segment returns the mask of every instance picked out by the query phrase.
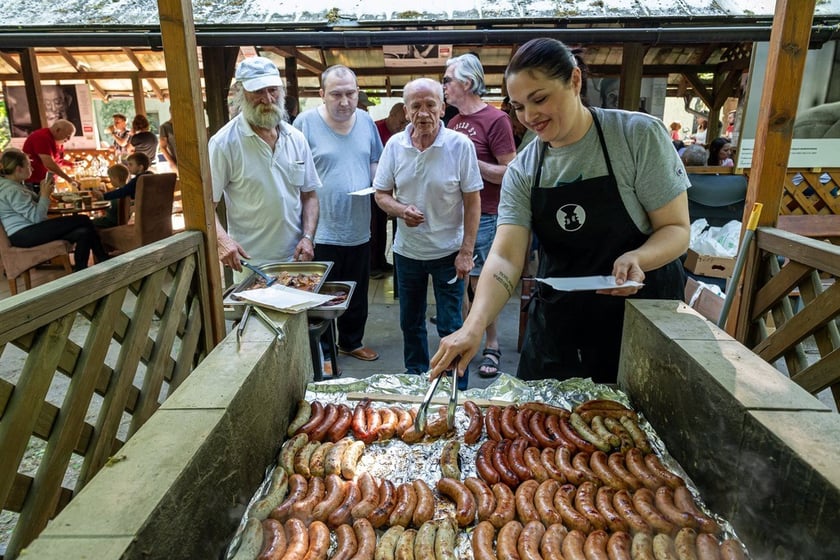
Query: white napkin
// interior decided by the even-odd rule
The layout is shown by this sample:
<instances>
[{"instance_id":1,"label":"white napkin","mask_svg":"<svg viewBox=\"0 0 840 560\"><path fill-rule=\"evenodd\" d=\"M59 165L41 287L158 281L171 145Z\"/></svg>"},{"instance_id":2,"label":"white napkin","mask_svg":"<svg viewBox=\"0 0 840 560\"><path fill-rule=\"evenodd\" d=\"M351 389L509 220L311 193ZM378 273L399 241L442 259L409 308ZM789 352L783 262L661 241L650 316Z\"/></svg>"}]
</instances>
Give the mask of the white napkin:
<instances>
[{"instance_id":1,"label":"white napkin","mask_svg":"<svg viewBox=\"0 0 840 560\"><path fill-rule=\"evenodd\" d=\"M372 187L369 187L348 193L349 195L362 196L363 196L375 193L376 189Z\"/></svg>"},{"instance_id":2,"label":"white napkin","mask_svg":"<svg viewBox=\"0 0 840 560\"><path fill-rule=\"evenodd\" d=\"M554 289L560 291L590 291L615 288L628 287L641 287L645 284L629 280L620 286L616 284L614 276L587 276L585 277L555 278L536 278L536 280L548 285Z\"/></svg>"},{"instance_id":3,"label":"white napkin","mask_svg":"<svg viewBox=\"0 0 840 560\"><path fill-rule=\"evenodd\" d=\"M269 287L238 292L236 295L240 298L257 305L288 313L298 313L320 305L332 299L334 295L322 295L292 288L278 284Z\"/></svg>"}]
</instances>

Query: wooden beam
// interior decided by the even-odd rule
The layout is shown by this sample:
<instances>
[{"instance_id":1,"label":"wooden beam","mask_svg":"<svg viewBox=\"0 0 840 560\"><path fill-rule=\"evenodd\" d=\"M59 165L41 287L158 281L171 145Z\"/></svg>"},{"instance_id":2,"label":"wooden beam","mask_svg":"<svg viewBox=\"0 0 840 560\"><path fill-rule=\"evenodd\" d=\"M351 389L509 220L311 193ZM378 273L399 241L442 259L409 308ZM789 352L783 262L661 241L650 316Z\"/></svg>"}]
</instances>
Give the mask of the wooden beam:
<instances>
[{"instance_id":1,"label":"wooden beam","mask_svg":"<svg viewBox=\"0 0 840 560\"><path fill-rule=\"evenodd\" d=\"M262 46L262 50L268 51L279 55L285 58L291 57L296 58L299 65L316 75L320 75L327 67L325 64L299 52L299 50L295 48L287 49L271 46Z\"/></svg>"},{"instance_id":2,"label":"wooden beam","mask_svg":"<svg viewBox=\"0 0 840 560\"><path fill-rule=\"evenodd\" d=\"M138 75L143 79L154 78L159 79L166 78L166 72L154 70L152 71L90 71L68 72L53 72L43 73L41 76L43 80L48 81L53 80L58 81L101 79L112 80L129 80ZM5 81L23 81L25 76L21 73L0 73L0 80Z\"/></svg>"},{"instance_id":3,"label":"wooden beam","mask_svg":"<svg viewBox=\"0 0 840 560\"><path fill-rule=\"evenodd\" d=\"M17 72L21 72L21 66L19 62L13 57L9 54L4 52L0 52L0 58L6 62L9 66Z\"/></svg>"},{"instance_id":4,"label":"wooden beam","mask_svg":"<svg viewBox=\"0 0 840 560\"><path fill-rule=\"evenodd\" d=\"M644 65L644 59L647 47L637 43L628 43L623 46L622 55L622 60L620 76L620 86L618 108L634 111L638 110L640 106L640 101L641 83Z\"/></svg>"},{"instance_id":5,"label":"wooden beam","mask_svg":"<svg viewBox=\"0 0 840 560\"><path fill-rule=\"evenodd\" d=\"M204 237L203 272L199 277L206 277L209 300L209 316L204 317L210 333L207 347L208 351L222 340L226 334L222 302L222 287L215 226L215 215L212 203L212 187L206 127L203 108L197 48L191 0L158 0L158 5L164 55L170 87L170 105L177 144L178 166L186 229L201 231Z\"/></svg>"},{"instance_id":6,"label":"wooden beam","mask_svg":"<svg viewBox=\"0 0 840 560\"><path fill-rule=\"evenodd\" d=\"M79 71L83 71L84 67L80 63L66 48L58 47L57 50L73 68ZM107 98L107 92L101 88L95 80L87 80L89 86L97 92L102 99Z\"/></svg>"},{"instance_id":7,"label":"wooden beam","mask_svg":"<svg viewBox=\"0 0 840 560\"><path fill-rule=\"evenodd\" d=\"M34 49L29 48L23 50L20 55L21 66L24 79L27 101L29 109L31 125L31 130L36 130L45 126L47 121L41 88L41 77L38 70L37 59Z\"/></svg>"},{"instance_id":8,"label":"wooden beam","mask_svg":"<svg viewBox=\"0 0 840 560\"><path fill-rule=\"evenodd\" d=\"M204 77L206 104L206 110L208 117L208 134L211 136L221 128L229 120L228 97L231 83L234 76L236 63L240 49L236 47L201 47L203 61L215 61L211 64L206 65L204 72Z\"/></svg>"},{"instance_id":9,"label":"wooden beam","mask_svg":"<svg viewBox=\"0 0 840 560\"><path fill-rule=\"evenodd\" d=\"M145 72L145 69L142 63L133 51L132 49L126 47L122 47L122 50L140 72ZM155 81L149 77L144 78L155 93L156 96L162 103L166 97L161 89Z\"/></svg>"},{"instance_id":10,"label":"wooden beam","mask_svg":"<svg viewBox=\"0 0 840 560\"><path fill-rule=\"evenodd\" d=\"M145 99L145 92L143 88L142 81L139 76L135 75L132 79L132 89L135 108L135 114L146 114Z\"/></svg>"},{"instance_id":11,"label":"wooden beam","mask_svg":"<svg viewBox=\"0 0 840 560\"><path fill-rule=\"evenodd\" d=\"M708 107L712 106L712 93L707 89L705 84L700 79L698 74L691 72L684 72L682 74L691 85L695 92L695 93L704 103Z\"/></svg>"},{"instance_id":12,"label":"wooden beam","mask_svg":"<svg viewBox=\"0 0 840 560\"><path fill-rule=\"evenodd\" d=\"M763 210L758 221L758 226L774 226L777 221L780 207L792 140L792 133L802 82L816 0L777 0L775 9L767 62L760 103L754 149L746 199L744 220L745 224L755 202L763 204ZM738 317L734 326L727 325L730 334L734 329L736 338L744 344L753 326L749 319L750 306L759 276L756 251L751 251L747 258L740 297L735 303L729 317Z\"/></svg>"}]
</instances>

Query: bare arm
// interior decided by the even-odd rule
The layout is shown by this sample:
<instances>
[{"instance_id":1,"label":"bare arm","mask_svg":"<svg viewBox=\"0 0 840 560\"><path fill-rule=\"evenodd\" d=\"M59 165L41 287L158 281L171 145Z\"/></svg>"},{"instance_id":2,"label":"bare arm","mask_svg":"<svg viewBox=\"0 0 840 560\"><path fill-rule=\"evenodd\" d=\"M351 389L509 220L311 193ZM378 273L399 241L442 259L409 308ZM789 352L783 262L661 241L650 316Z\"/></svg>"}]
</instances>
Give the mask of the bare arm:
<instances>
[{"instance_id":1,"label":"bare arm","mask_svg":"<svg viewBox=\"0 0 840 560\"><path fill-rule=\"evenodd\" d=\"M497 163L493 164L488 162L478 161L479 168L482 179L489 182L499 184L501 183L508 164L515 158L516 152L511 153L496 157Z\"/></svg>"},{"instance_id":2,"label":"bare arm","mask_svg":"<svg viewBox=\"0 0 840 560\"><path fill-rule=\"evenodd\" d=\"M232 239L222 225L217 212L215 214L215 220L217 239L217 249L220 262L225 266L227 266L237 271L241 271L242 267L240 261L242 259L249 259L250 257L238 243ZM217 207L218 203L213 206Z\"/></svg>"},{"instance_id":3,"label":"bare arm","mask_svg":"<svg viewBox=\"0 0 840 560\"><path fill-rule=\"evenodd\" d=\"M456 272L459 278L466 278L473 266L473 255L481 213L480 202L480 191L473 191L475 192L463 193L464 211L464 233L461 246L455 260Z\"/></svg>"},{"instance_id":4,"label":"bare arm","mask_svg":"<svg viewBox=\"0 0 840 560\"><path fill-rule=\"evenodd\" d=\"M618 257L614 264L613 273L619 285L628 279L642 282L645 277L644 271L654 270L674 260L684 253L688 246L690 234L690 225L687 202L687 196L685 191L663 207L648 213L654 231L641 246ZM637 292L638 288L619 289L598 291L605 294L627 296Z\"/></svg>"},{"instance_id":5,"label":"bare arm","mask_svg":"<svg viewBox=\"0 0 840 560\"><path fill-rule=\"evenodd\" d=\"M69 183L76 185L76 181L65 172L61 167L50 155L42 154L38 154L39 157L46 169L52 172L56 175L62 178Z\"/></svg>"},{"instance_id":6,"label":"bare arm","mask_svg":"<svg viewBox=\"0 0 840 560\"><path fill-rule=\"evenodd\" d=\"M513 293L521 273L530 237L528 228L515 225L505 224L499 226L490 253L479 278L474 300L469 313L461 329L443 338L437 351L431 359L432 378L437 376L457 359L459 375L463 375L465 368L478 351L486 328L498 315Z\"/></svg>"},{"instance_id":7,"label":"bare arm","mask_svg":"<svg viewBox=\"0 0 840 560\"><path fill-rule=\"evenodd\" d=\"M314 243L313 241L317 227L319 216L319 202L316 191L300 192L300 196L302 203L302 228L304 237L300 239L295 249L294 256L294 260L299 261L311 261L314 257Z\"/></svg>"},{"instance_id":8,"label":"bare arm","mask_svg":"<svg viewBox=\"0 0 840 560\"><path fill-rule=\"evenodd\" d=\"M169 164L172 171L177 171L177 165L175 161L170 152L169 147L168 141L164 135L161 135L159 139L159 149Z\"/></svg>"}]
</instances>

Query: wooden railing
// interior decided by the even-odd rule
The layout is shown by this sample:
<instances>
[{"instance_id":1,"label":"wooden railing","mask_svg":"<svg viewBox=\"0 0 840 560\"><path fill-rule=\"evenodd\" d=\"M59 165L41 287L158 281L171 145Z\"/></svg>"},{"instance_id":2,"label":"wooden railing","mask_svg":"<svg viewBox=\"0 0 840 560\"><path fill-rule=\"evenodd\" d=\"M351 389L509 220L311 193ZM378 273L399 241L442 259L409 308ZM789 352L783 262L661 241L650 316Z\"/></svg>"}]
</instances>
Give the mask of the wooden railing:
<instances>
[{"instance_id":1,"label":"wooden railing","mask_svg":"<svg viewBox=\"0 0 840 560\"><path fill-rule=\"evenodd\" d=\"M838 321L840 317L840 284L836 281L840 273L840 247L818 240L773 228L758 228L756 236L758 253L757 262L758 269L757 280L748 310L748 322L744 343L771 365L782 358L792 380L814 395L830 387L835 401L840 409L840 336L838 332Z\"/></svg>"},{"instance_id":2,"label":"wooden railing","mask_svg":"<svg viewBox=\"0 0 840 560\"><path fill-rule=\"evenodd\" d=\"M209 296L205 283L202 235L196 232L185 232L4 300L0 302L0 357L5 376L0 380L0 506L0 525L15 525L6 543L0 541L0 555L5 544L5 558L14 558L103 466L119 459L119 449L199 363L213 346L202 318L208 316Z\"/></svg>"}]
</instances>

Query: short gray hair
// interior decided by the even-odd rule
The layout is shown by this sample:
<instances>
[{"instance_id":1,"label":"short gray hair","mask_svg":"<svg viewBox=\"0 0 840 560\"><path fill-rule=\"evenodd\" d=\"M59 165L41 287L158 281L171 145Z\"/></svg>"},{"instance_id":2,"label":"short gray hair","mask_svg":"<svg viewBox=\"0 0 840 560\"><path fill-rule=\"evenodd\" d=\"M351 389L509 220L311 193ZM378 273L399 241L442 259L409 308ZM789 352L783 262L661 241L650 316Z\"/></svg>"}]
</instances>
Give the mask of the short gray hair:
<instances>
[{"instance_id":1,"label":"short gray hair","mask_svg":"<svg viewBox=\"0 0 840 560\"><path fill-rule=\"evenodd\" d=\"M442 104L444 101L444 94L442 85L438 82L429 78L418 78L409 82L404 86L403 93L403 100L406 105L408 105L408 94L410 90L414 89L422 84L425 85L436 92Z\"/></svg>"},{"instance_id":2,"label":"short gray hair","mask_svg":"<svg viewBox=\"0 0 840 560\"><path fill-rule=\"evenodd\" d=\"M462 82L470 82L472 86L470 91L475 94L480 96L487 93L487 89L485 83L485 77L483 67L478 57L470 53L451 58L446 63L447 67L453 66L455 78Z\"/></svg>"},{"instance_id":3,"label":"short gray hair","mask_svg":"<svg viewBox=\"0 0 840 560\"><path fill-rule=\"evenodd\" d=\"M692 144L686 148L681 156L684 164L688 166L703 166L707 165L708 159L708 152L702 145L696 144Z\"/></svg>"}]
</instances>

